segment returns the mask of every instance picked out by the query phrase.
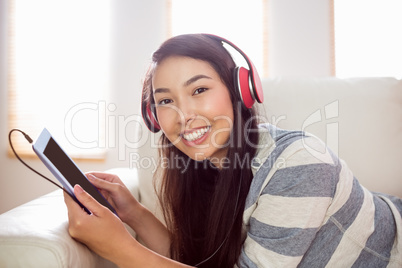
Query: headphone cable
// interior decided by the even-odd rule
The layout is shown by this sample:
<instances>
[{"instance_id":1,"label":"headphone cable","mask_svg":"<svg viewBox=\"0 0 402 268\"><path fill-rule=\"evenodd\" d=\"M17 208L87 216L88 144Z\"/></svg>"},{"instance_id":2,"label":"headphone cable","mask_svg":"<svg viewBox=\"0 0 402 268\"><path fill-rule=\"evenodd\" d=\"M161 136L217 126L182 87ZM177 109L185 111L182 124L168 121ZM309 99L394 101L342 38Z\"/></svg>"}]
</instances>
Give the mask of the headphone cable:
<instances>
[{"instance_id":1,"label":"headphone cable","mask_svg":"<svg viewBox=\"0 0 402 268\"><path fill-rule=\"evenodd\" d=\"M28 168L54 185L61 189L71 197L74 199L74 197L67 191L62 187L53 181L30 166L24 161L22 160L15 150L13 146L11 137L12 133L16 131L22 133L26 140L31 144L33 143L32 137L31 139L28 134L19 129L13 129L11 130L10 130L8 138L9 138L9 143L12 150L17 159Z\"/></svg>"}]
</instances>

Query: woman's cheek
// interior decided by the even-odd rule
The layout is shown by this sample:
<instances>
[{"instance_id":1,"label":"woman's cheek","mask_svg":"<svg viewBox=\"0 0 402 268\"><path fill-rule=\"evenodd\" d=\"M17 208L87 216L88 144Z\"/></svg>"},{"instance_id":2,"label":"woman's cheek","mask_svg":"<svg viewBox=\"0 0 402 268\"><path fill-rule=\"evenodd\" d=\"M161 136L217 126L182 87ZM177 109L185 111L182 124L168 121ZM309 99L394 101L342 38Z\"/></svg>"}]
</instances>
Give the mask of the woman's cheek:
<instances>
[{"instance_id":1,"label":"woman's cheek","mask_svg":"<svg viewBox=\"0 0 402 268\"><path fill-rule=\"evenodd\" d=\"M172 107L163 107L157 110L157 114L158 122L161 127L163 132L167 135L168 135L168 133L172 132L173 127L177 121L178 115L179 117L177 110Z\"/></svg>"}]
</instances>

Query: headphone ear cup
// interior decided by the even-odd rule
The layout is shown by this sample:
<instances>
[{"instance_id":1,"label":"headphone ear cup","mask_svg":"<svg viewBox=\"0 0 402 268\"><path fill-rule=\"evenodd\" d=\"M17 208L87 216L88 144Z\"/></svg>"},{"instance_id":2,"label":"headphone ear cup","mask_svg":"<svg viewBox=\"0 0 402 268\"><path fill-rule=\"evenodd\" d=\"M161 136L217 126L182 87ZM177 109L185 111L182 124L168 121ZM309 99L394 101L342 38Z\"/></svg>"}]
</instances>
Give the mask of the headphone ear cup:
<instances>
[{"instance_id":1,"label":"headphone ear cup","mask_svg":"<svg viewBox=\"0 0 402 268\"><path fill-rule=\"evenodd\" d=\"M254 97L255 100L260 103L263 103L264 98L263 93L263 89L262 85L261 80L255 67L253 63L250 60L251 68L251 69L249 73L250 75L250 80L252 84L253 89L252 93Z\"/></svg>"},{"instance_id":2,"label":"headphone ear cup","mask_svg":"<svg viewBox=\"0 0 402 268\"><path fill-rule=\"evenodd\" d=\"M151 123L151 131L154 133L158 132L161 128L155 116L154 112L152 112L148 104L147 109L147 111L149 119Z\"/></svg>"},{"instance_id":3,"label":"headphone ear cup","mask_svg":"<svg viewBox=\"0 0 402 268\"><path fill-rule=\"evenodd\" d=\"M254 99L250 86L249 79L249 70L243 67L236 67L234 76L235 82L235 86L238 90L240 94L242 101L246 108L251 108L255 101L255 97Z\"/></svg>"},{"instance_id":4,"label":"headphone ear cup","mask_svg":"<svg viewBox=\"0 0 402 268\"><path fill-rule=\"evenodd\" d=\"M157 119L156 119L154 114L151 110L150 104L148 103L142 103L142 116L145 123L148 128L151 132L156 133L161 129L159 124L158 123Z\"/></svg>"}]
</instances>

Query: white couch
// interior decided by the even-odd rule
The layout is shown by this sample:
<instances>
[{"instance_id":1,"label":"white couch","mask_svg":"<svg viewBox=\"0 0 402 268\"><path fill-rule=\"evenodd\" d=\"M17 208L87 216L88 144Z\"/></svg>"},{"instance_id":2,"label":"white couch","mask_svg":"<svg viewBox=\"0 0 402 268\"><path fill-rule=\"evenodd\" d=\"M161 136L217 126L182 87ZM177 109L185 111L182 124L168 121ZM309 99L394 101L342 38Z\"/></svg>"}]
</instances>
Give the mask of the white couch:
<instances>
[{"instance_id":1,"label":"white couch","mask_svg":"<svg viewBox=\"0 0 402 268\"><path fill-rule=\"evenodd\" d=\"M313 133L326 142L340 157L346 161L362 184L370 190L391 194L402 197L402 81L390 78L356 78L343 80L334 78L278 78L263 81L265 101L261 107L267 121L287 129L300 129ZM101 258L69 237L67 230L67 217L61 191L59 190L0 215L0 267L113 267L113 264ZM142 126L138 131L138 135L147 135L147 144L138 148L138 153L148 161L130 163L135 169L120 169L110 170L120 176L140 201L158 215L160 215L152 185L152 171L155 167L149 164L156 158L155 137Z\"/></svg>"},{"instance_id":2,"label":"white couch","mask_svg":"<svg viewBox=\"0 0 402 268\"><path fill-rule=\"evenodd\" d=\"M84 268L89 267L103 268L116 267L114 264L102 258L88 249L86 246L75 241L69 236L67 228L68 224L67 210L64 204L63 193L61 189L29 202L0 215L0 267L4 268L25 267L45 268L64 267L80 267ZM137 171L123 168L121 169L113 169L106 171L108 172L119 175L135 197L138 198L138 184Z\"/></svg>"}]
</instances>

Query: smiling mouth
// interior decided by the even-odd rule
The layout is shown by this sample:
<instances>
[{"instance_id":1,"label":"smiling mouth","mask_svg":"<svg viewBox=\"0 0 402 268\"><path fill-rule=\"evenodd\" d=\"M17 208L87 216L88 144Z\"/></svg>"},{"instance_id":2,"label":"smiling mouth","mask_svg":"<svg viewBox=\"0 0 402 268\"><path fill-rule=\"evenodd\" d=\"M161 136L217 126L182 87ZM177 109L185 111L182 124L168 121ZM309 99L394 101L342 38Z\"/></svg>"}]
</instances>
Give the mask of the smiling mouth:
<instances>
[{"instance_id":1,"label":"smiling mouth","mask_svg":"<svg viewBox=\"0 0 402 268\"><path fill-rule=\"evenodd\" d=\"M191 132L187 132L181 135L185 140L192 142L199 139L206 133L210 130L211 126L207 126L207 127L200 128L192 131Z\"/></svg>"}]
</instances>

